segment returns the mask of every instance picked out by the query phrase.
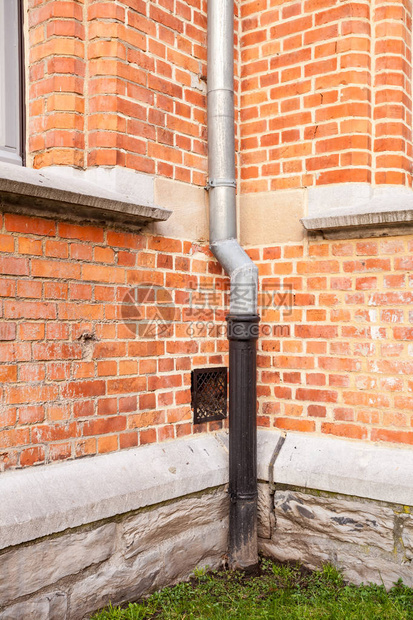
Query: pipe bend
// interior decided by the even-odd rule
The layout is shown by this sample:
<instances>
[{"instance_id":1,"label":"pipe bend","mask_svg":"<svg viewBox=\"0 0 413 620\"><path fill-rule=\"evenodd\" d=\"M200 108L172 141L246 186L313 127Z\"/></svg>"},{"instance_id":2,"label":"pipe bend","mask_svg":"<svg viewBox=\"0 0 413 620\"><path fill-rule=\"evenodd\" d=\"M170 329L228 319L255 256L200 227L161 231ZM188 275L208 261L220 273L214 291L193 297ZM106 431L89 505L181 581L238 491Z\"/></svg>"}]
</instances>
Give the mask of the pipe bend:
<instances>
[{"instance_id":1,"label":"pipe bend","mask_svg":"<svg viewBox=\"0 0 413 620\"><path fill-rule=\"evenodd\" d=\"M236 239L233 238L212 242L210 246L211 251L220 263L231 280L230 311L231 314L248 314L255 315L257 311L258 281L258 268L239 244Z\"/></svg>"}]
</instances>

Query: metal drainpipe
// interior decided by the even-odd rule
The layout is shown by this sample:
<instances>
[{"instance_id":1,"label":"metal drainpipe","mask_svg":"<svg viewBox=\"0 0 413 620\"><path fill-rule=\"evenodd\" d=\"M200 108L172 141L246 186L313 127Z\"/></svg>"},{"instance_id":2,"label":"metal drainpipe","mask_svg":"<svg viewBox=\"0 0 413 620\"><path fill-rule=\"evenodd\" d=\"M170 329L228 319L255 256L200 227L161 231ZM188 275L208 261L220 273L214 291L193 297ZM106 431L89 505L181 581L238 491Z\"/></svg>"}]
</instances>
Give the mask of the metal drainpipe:
<instances>
[{"instance_id":1,"label":"metal drainpipe","mask_svg":"<svg viewBox=\"0 0 413 620\"><path fill-rule=\"evenodd\" d=\"M238 243L237 239L235 159L234 110L234 12L233 0L208 0L208 73L207 86L208 108L209 192L210 248L230 278L230 313L228 317L229 361L229 472L230 513L229 562L232 568L248 568L256 565L258 560L257 545L257 475L256 408L256 344L259 318L257 312L258 269Z\"/></svg>"}]
</instances>

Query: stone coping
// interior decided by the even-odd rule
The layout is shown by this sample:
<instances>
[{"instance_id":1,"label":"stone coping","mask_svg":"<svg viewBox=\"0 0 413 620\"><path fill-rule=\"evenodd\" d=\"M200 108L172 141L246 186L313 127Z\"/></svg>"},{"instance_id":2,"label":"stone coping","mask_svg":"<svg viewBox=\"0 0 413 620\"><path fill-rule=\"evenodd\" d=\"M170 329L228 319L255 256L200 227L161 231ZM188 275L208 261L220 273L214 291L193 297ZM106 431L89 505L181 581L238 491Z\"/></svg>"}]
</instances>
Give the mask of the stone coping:
<instances>
[{"instance_id":1,"label":"stone coping","mask_svg":"<svg viewBox=\"0 0 413 620\"><path fill-rule=\"evenodd\" d=\"M87 524L225 484L228 480L228 454L224 445L216 435L205 435L181 439L159 444L152 444L128 450L71 461L0 473L0 549Z\"/></svg>"},{"instance_id":2,"label":"stone coping","mask_svg":"<svg viewBox=\"0 0 413 620\"><path fill-rule=\"evenodd\" d=\"M326 436L319 436L301 433L288 433L270 472L269 466L273 453L282 434L275 431L258 430L258 477L266 482L272 476L274 483L283 484L398 504L413 506L413 449L367 443Z\"/></svg>"},{"instance_id":3,"label":"stone coping","mask_svg":"<svg viewBox=\"0 0 413 620\"><path fill-rule=\"evenodd\" d=\"M83 219L110 222L131 225L139 228L150 222L159 222L167 220L172 212L164 208L139 204L139 195L135 202L131 202L130 198L119 192L106 190L104 187L77 177L64 174L59 175L57 170L49 171L36 170L2 162L0 162L0 208L25 213L29 212L64 219Z\"/></svg>"},{"instance_id":4,"label":"stone coping","mask_svg":"<svg viewBox=\"0 0 413 620\"><path fill-rule=\"evenodd\" d=\"M9 547L136 510L227 484L228 480L228 436L226 432L205 434L98 456L0 473L0 550ZM297 433L284 434L275 430L258 430L258 480L398 504L413 506L413 449L371 444L338 438Z\"/></svg>"}]
</instances>

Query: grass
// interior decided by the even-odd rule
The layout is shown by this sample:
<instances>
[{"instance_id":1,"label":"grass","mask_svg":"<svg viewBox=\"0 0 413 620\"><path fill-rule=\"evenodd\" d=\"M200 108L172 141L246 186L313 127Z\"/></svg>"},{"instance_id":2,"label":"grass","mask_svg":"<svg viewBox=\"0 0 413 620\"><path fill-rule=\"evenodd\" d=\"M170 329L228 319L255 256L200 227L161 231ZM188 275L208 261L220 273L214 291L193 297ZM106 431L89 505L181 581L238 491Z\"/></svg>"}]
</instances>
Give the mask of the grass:
<instances>
[{"instance_id":1,"label":"grass","mask_svg":"<svg viewBox=\"0 0 413 620\"><path fill-rule=\"evenodd\" d=\"M130 603L127 608L110 607L93 616L93 620L193 620L197 619L208 620L301 620L312 619L345 620L413 620L413 590L403 585L400 581L388 592L381 586L371 584L358 587L346 584L341 575L334 567L327 565L321 571L310 572L299 566L288 566L278 564L263 558L259 575L249 576L241 572L218 571L208 572L197 570L191 581L166 588L136 603Z\"/></svg>"}]
</instances>

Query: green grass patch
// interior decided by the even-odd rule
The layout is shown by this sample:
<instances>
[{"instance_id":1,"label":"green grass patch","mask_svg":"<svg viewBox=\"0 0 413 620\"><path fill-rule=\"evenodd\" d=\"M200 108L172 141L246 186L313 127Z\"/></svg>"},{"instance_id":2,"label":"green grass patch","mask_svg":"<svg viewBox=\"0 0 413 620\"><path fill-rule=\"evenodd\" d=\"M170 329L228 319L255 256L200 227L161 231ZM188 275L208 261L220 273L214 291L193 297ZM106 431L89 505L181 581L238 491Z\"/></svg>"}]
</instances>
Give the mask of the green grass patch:
<instances>
[{"instance_id":1,"label":"green grass patch","mask_svg":"<svg viewBox=\"0 0 413 620\"><path fill-rule=\"evenodd\" d=\"M241 572L219 571L209 572L198 570L190 581L166 588L136 603L130 603L126 608L110 607L93 616L93 620L193 620L197 619L208 620L304 620L308 619L343 620L413 620L413 590L403 585L400 581L388 592L381 586L371 584L357 587L346 583L339 572L329 564L319 571L311 572L299 566L281 565L263 558L258 575L253 576Z\"/></svg>"}]
</instances>

